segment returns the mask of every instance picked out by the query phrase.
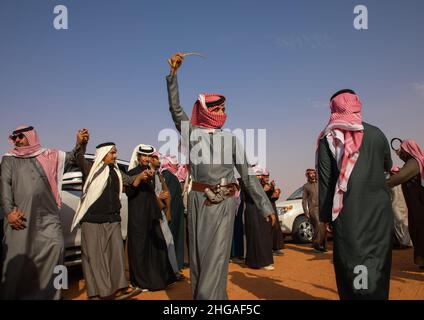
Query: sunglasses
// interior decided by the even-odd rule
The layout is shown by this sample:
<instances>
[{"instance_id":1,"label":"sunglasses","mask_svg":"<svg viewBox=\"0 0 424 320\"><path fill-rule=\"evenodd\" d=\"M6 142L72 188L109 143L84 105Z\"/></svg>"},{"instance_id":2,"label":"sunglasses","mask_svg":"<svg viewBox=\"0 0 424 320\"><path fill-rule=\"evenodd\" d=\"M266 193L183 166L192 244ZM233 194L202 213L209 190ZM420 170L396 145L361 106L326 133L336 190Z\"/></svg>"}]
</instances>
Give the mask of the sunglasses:
<instances>
[{"instance_id":1,"label":"sunglasses","mask_svg":"<svg viewBox=\"0 0 424 320\"><path fill-rule=\"evenodd\" d=\"M16 141L17 137L18 138L21 140L26 136L22 133L18 133L20 134L11 135L10 138L14 141Z\"/></svg>"}]
</instances>

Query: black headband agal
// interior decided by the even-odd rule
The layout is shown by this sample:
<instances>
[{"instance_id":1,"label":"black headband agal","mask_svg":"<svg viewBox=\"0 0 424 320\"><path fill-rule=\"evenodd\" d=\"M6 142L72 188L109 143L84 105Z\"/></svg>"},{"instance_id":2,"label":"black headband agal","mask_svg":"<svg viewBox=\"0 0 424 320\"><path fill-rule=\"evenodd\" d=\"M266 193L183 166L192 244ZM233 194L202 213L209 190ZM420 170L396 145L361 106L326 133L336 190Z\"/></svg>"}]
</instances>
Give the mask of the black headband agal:
<instances>
[{"instance_id":1,"label":"black headband agal","mask_svg":"<svg viewBox=\"0 0 424 320\"><path fill-rule=\"evenodd\" d=\"M206 107L209 108L214 107L220 105L222 105L225 101L226 100L224 96L220 96L220 98L218 100L209 102L206 102Z\"/></svg>"},{"instance_id":2,"label":"black headband agal","mask_svg":"<svg viewBox=\"0 0 424 320\"><path fill-rule=\"evenodd\" d=\"M112 142L105 142L107 143L98 144L100 145L96 146L96 149L99 149L103 147L112 146L116 146L116 144Z\"/></svg>"},{"instance_id":3,"label":"black headband agal","mask_svg":"<svg viewBox=\"0 0 424 320\"><path fill-rule=\"evenodd\" d=\"M21 133L31 131L35 129L31 126L28 127L16 130L12 132L12 135L17 135Z\"/></svg>"},{"instance_id":4,"label":"black headband agal","mask_svg":"<svg viewBox=\"0 0 424 320\"><path fill-rule=\"evenodd\" d=\"M156 150L152 147L139 147L138 152L140 154L146 155L150 155Z\"/></svg>"},{"instance_id":5,"label":"black headband agal","mask_svg":"<svg viewBox=\"0 0 424 320\"><path fill-rule=\"evenodd\" d=\"M393 138L390 143L390 145L393 151L398 151L400 149L403 142L403 140L399 138ZM395 146L399 145L398 146L398 147Z\"/></svg>"},{"instance_id":6,"label":"black headband agal","mask_svg":"<svg viewBox=\"0 0 424 320\"><path fill-rule=\"evenodd\" d=\"M348 93L356 95L355 91L351 89L343 89L339 91L334 94L330 99L330 101L332 100L339 95L343 94L344 93Z\"/></svg>"}]
</instances>

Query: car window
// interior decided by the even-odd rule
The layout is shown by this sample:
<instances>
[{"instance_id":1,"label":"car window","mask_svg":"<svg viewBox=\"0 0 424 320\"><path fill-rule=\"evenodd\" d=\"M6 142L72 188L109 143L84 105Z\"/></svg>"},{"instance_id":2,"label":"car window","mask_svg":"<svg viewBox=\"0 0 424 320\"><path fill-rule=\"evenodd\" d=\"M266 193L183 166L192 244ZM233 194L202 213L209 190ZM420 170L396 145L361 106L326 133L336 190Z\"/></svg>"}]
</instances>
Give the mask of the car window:
<instances>
[{"instance_id":1,"label":"car window","mask_svg":"<svg viewBox=\"0 0 424 320\"><path fill-rule=\"evenodd\" d=\"M79 167L70 163L66 165L64 169L64 173L74 172L78 172L80 171ZM119 168L122 172L127 173L128 171L128 163L124 161L120 160L119 159L117 163ZM90 154L86 154L85 157L90 163L93 163L94 159L94 155Z\"/></svg>"},{"instance_id":2,"label":"car window","mask_svg":"<svg viewBox=\"0 0 424 320\"><path fill-rule=\"evenodd\" d=\"M70 164L67 164L64 168L64 173L73 172L77 172L81 170L78 167L78 166Z\"/></svg>"},{"instance_id":3,"label":"car window","mask_svg":"<svg viewBox=\"0 0 424 320\"><path fill-rule=\"evenodd\" d=\"M79 172L80 170L78 166L72 163L67 163L65 167L64 168L64 173L75 172ZM87 160L91 163L94 161L91 159L85 159Z\"/></svg>"},{"instance_id":4,"label":"car window","mask_svg":"<svg viewBox=\"0 0 424 320\"><path fill-rule=\"evenodd\" d=\"M292 195L287 198L287 200L295 200L302 199L303 195L303 187L300 187L302 188L297 189Z\"/></svg>"},{"instance_id":5,"label":"car window","mask_svg":"<svg viewBox=\"0 0 424 320\"><path fill-rule=\"evenodd\" d=\"M67 191L81 191L82 189L82 183L78 183L74 184L70 184L62 185L62 190Z\"/></svg>"},{"instance_id":6,"label":"car window","mask_svg":"<svg viewBox=\"0 0 424 320\"><path fill-rule=\"evenodd\" d=\"M118 166L120 170L121 171L127 174L128 165L123 165L125 164L118 163Z\"/></svg>"}]
</instances>

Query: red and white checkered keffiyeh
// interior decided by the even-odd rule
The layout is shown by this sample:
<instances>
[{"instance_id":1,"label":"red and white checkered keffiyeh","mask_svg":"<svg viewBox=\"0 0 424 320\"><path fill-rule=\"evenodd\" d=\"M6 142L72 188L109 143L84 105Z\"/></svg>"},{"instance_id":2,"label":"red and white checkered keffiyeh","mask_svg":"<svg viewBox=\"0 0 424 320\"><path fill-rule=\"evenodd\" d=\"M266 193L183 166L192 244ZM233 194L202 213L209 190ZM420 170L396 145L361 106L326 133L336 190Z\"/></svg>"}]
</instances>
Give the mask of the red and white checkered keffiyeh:
<instances>
[{"instance_id":1,"label":"red and white checkered keffiyeh","mask_svg":"<svg viewBox=\"0 0 424 320\"><path fill-rule=\"evenodd\" d=\"M187 164L182 164L178 166L177 174L176 175L180 182L185 182L187 179L189 171L189 165Z\"/></svg>"},{"instance_id":2,"label":"red and white checkered keffiyeh","mask_svg":"<svg viewBox=\"0 0 424 320\"><path fill-rule=\"evenodd\" d=\"M60 191L62 183L62 179L65 157L65 153L59 150L42 148L39 141L39 137L35 129L33 127L32 130L26 131L21 133L27 138L29 145L22 147L15 147L5 155L13 156L19 158L36 158L42 167L49 183L58 208L61 209L61 195ZM17 128L14 130L21 130L30 126L23 126ZM14 145L14 142L10 136L9 139L9 143Z\"/></svg>"},{"instance_id":3,"label":"red and white checkered keffiyeh","mask_svg":"<svg viewBox=\"0 0 424 320\"><path fill-rule=\"evenodd\" d=\"M205 93L199 95L198 99L194 105L192 113L191 122L193 125L198 126L205 128L212 129L217 129L222 128L226 120L227 116L226 114L217 114L211 111L217 108L223 106L225 102L220 105L208 108L205 103L216 101L222 97L222 95L214 94L209 94Z\"/></svg>"},{"instance_id":4,"label":"red and white checkered keffiyeh","mask_svg":"<svg viewBox=\"0 0 424 320\"><path fill-rule=\"evenodd\" d=\"M338 168L340 172L336 186L333 201L332 216L332 220L335 221L343 208L343 198L344 194L347 190L348 181L359 157L359 150L362 144L363 138L363 132L364 128L362 124L362 117L361 113L362 105L357 95L350 93L343 93L333 98L330 103L331 112L331 116L328 124L319 136L318 143L321 138L326 137L331 151L337 162Z\"/></svg>"},{"instance_id":5,"label":"red and white checkered keffiyeh","mask_svg":"<svg viewBox=\"0 0 424 320\"><path fill-rule=\"evenodd\" d=\"M255 165L253 168L253 170L256 176L269 176L269 171L265 168L259 165Z\"/></svg>"},{"instance_id":6,"label":"red and white checkered keffiyeh","mask_svg":"<svg viewBox=\"0 0 424 320\"><path fill-rule=\"evenodd\" d=\"M421 180L421 184L424 188L424 153L416 142L415 140L410 139L402 142L401 146L401 150L402 149L409 154L419 163Z\"/></svg>"},{"instance_id":7,"label":"red and white checkered keffiyeh","mask_svg":"<svg viewBox=\"0 0 424 320\"><path fill-rule=\"evenodd\" d=\"M161 165L160 170L161 174L164 170L167 170L172 173L172 174L177 175L178 169L178 161L176 156L174 155L165 155L161 157Z\"/></svg>"}]
</instances>

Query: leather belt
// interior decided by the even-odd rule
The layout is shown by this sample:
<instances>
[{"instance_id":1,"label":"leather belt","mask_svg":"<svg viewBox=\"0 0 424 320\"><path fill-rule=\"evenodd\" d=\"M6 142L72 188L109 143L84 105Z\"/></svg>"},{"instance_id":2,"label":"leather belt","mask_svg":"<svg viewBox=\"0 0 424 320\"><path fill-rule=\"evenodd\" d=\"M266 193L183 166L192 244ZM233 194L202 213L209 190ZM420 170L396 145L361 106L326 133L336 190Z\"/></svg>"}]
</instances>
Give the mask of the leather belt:
<instances>
[{"instance_id":1,"label":"leather belt","mask_svg":"<svg viewBox=\"0 0 424 320\"><path fill-rule=\"evenodd\" d=\"M211 185L206 183L202 183L193 181L192 184L192 191L201 192L205 192L206 187L207 188L213 191L216 191L219 185ZM231 195L229 196L234 196L236 192L240 189L239 185L235 183L231 183L221 187L227 187L225 188L231 189Z\"/></svg>"},{"instance_id":2,"label":"leather belt","mask_svg":"<svg viewBox=\"0 0 424 320\"><path fill-rule=\"evenodd\" d=\"M217 185L212 185L204 183L196 182L193 181L192 184L192 190L198 192L204 192L206 188L208 188L212 190L215 190L217 187Z\"/></svg>"}]
</instances>

